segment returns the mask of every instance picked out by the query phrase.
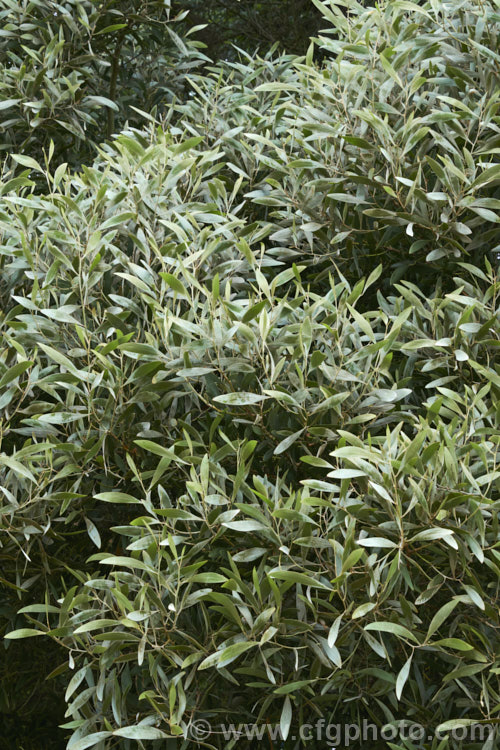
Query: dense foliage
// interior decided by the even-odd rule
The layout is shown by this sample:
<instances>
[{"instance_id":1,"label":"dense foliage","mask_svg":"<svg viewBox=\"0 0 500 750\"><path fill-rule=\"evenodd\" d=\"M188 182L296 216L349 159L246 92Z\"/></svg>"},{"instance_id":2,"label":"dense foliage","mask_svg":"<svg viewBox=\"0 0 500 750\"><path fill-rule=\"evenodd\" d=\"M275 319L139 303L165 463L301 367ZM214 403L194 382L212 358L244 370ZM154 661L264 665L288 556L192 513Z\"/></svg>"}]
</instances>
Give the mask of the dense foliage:
<instances>
[{"instance_id":1,"label":"dense foliage","mask_svg":"<svg viewBox=\"0 0 500 750\"><path fill-rule=\"evenodd\" d=\"M313 0L323 15L323 29L302 58L274 52L213 66L182 80L191 92L161 114L144 112L98 148L95 159L74 170L46 143L9 153L0 190L1 281L0 430L2 611L8 668L22 652L52 661L49 680L66 703L61 736L71 750L129 748L255 747L255 741L227 740L215 731L199 742L189 731L193 721L281 724L286 748L298 748L297 726L323 716L331 724L371 721L380 727L406 719L433 729L497 722L500 703L499 582L499 340L498 220L500 172L498 160L499 3L386 0L366 9L353 0ZM426 745L380 743L380 747L445 749L457 741L435 738ZM29 684L23 681L18 713L29 699ZM496 748L494 737L462 746ZM4 687L3 711L16 702ZM200 60L195 46L187 66Z\"/></svg>"},{"instance_id":2,"label":"dense foliage","mask_svg":"<svg viewBox=\"0 0 500 750\"><path fill-rule=\"evenodd\" d=\"M0 127L2 152L21 151L37 158L53 144L58 162L66 160L78 165L94 156L95 147L103 138L121 130L125 122L140 122L136 109L162 108L183 90L186 75L205 58L187 34L182 40L175 30L188 11L172 13L169 0L106 0L99 4L92 0L73 0L60 4L50 0L27 2L0 2L1 35L0 56Z\"/></svg>"}]
</instances>

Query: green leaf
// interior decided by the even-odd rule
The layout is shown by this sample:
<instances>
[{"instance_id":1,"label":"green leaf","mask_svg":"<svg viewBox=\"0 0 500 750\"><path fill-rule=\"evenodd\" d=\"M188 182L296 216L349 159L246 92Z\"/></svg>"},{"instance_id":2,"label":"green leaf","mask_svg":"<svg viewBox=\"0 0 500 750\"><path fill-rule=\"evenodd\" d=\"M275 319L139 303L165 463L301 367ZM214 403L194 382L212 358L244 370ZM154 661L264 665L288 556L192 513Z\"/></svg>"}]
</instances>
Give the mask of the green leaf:
<instances>
[{"instance_id":1,"label":"green leaf","mask_svg":"<svg viewBox=\"0 0 500 750\"><path fill-rule=\"evenodd\" d=\"M74 324L78 325L79 321L71 315L69 311L74 311L76 308L72 305L70 306L64 306L57 309L40 309L41 314L42 314L49 318L58 322Z\"/></svg>"},{"instance_id":2,"label":"green leaf","mask_svg":"<svg viewBox=\"0 0 500 750\"><path fill-rule=\"evenodd\" d=\"M258 645L256 642L251 642L243 641L234 644L214 654L212 654L201 662L198 666L198 670L203 670L222 663L226 666L237 658L246 651Z\"/></svg>"},{"instance_id":3,"label":"green leaf","mask_svg":"<svg viewBox=\"0 0 500 750\"><path fill-rule=\"evenodd\" d=\"M101 231L113 228L119 226L127 224L131 220L135 218L134 213L128 211L126 212L120 213L112 216L105 221L99 225L99 230Z\"/></svg>"},{"instance_id":4,"label":"green leaf","mask_svg":"<svg viewBox=\"0 0 500 750\"><path fill-rule=\"evenodd\" d=\"M203 136L192 136L194 137L188 138L178 145L173 149L173 154L177 156L191 149L196 148L203 140Z\"/></svg>"},{"instance_id":5,"label":"green leaf","mask_svg":"<svg viewBox=\"0 0 500 750\"><path fill-rule=\"evenodd\" d=\"M399 547L396 543L391 540L381 537L373 537L369 538L357 539L357 544L367 547L394 548Z\"/></svg>"},{"instance_id":6,"label":"green leaf","mask_svg":"<svg viewBox=\"0 0 500 750\"><path fill-rule=\"evenodd\" d=\"M377 622L373 622L366 625L364 629L367 631L376 631L394 634L400 637L409 639L418 643L418 640L414 634L410 632L407 628L396 623L388 621L381 621Z\"/></svg>"},{"instance_id":7,"label":"green leaf","mask_svg":"<svg viewBox=\"0 0 500 750\"><path fill-rule=\"evenodd\" d=\"M45 613L43 614L52 613L60 613L60 608L53 605L43 604L32 604L34 605L29 605L18 610L18 614L25 613Z\"/></svg>"},{"instance_id":8,"label":"green leaf","mask_svg":"<svg viewBox=\"0 0 500 750\"><path fill-rule=\"evenodd\" d=\"M262 547L256 547L244 550L237 553L232 556L235 562L250 562L261 557L266 553L266 549Z\"/></svg>"},{"instance_id":9,"label":"green leaf","mask_svg":"<svg viewBox=\"0 0 500 750\"><path fill-rule=\"evenodd\" d=\"M190 580L191 582L206 583L212 584L217 583L225 583L228 579L224 576L220 574L213 572L207 572L205 573L200 573L193 576Z\"/></svg>"},{"instance_id":10,"label":"green leaf","mask_svg":"<svg viewBox=\"0 0 500 750\"><path fill-rule=\"evenodd\" d=\"M365 553L364 549L356 549L351 551L347 557L342 563L342 572L347 571L354 567Z\"/></svg>"},{"instance_id":11,"label":"green leaf","mask_svg":"<svg viewBox=\"0 0 500 750\"><path fill-rule=\"evenodd\" d=\"M188 463L180 457L175 454L174 450L167 448L152 441L146 440L134 440L134 443L148 452L162 457L169 458L177 463L184 464Z\"/></svg>"},{"instance_id":12,"label":"green leaf","mask_svg":"<svg viewBox=\"0 0 500 750\"><path fill-rule=\"evenodd\" d=\"M409 675L412 660L412 656L410 656L403 666L398 674L396 681L396 685L395 690L398 701L401 699L401 695Z\"/></svg>"},{"instance_id":13,"label":"green leaf","mask_svg":"<svg viewBox=\"0 0 500 750\"><path fill-rule=\"evenodd\" d=\"M334 646L336 642L338 635L342 619L342 615L339 615L332 624L329 630L327 641L328 645L330 648Z\"/></svg>"},{"instance_id":14,"label":"green leaf","mask_svg":"<svg viewBox=\"0 0 500 750\"><path fill-rule=\"evenodd\" d=\"M438 733L449 732L460 728L472 726L482 722L482 720L464 719L452 719L440 724L437 728L436 732Z\"/></svg>"},{"instance_id":15,"label":"green leaf","mask_svg":"<svg viewBox=\"0 0 500 750\"><path fill-rule=\"evenodd\" d=\"M368 337L371 341L375 341L374 334L372 328L366 318L362 315L353 307L347 303L347 306L352 316L360 328Z\"/></svg>"},{"instance_id":16,"label":"green leaf","mask_svg":"<svg viewBox=\"0 0 500 750\"><path fill-rule=\"evenodd\" d=\"M171 274L166 272L160 272L160 276L168 285L173 291L185 298L189 298L188 292L184 286L181 281Z\"/></svg>"},{"instance_id":17,"label":"green leaf","mask_svg":"<svg viewBox=\"0 0 500 750\"><path fill-rule=\"evenodd\" d=\"M469 190L470 192L474 191L477 187L482 186L490 182L495 180L500 179L500 164L497 164L486 169L474 180L470 186Z\"/></svg>"},{"instance_id":18,"label":"green leaf","mask_svg":"<svg viewBox=\"0 0 500 750\"><path fill-rule=\"evenodd\" d=\"M258 644L255 642L238 642L224 649L220 653L219 662L219 666L226 666L237 658L242 654L252 648L256 647Z\"/></svg>"},{"instance_id":19,"label":"green leaf","mask_svg":"<svg viewBox=\"0 0 500 750\"><path fill-rule=\"evenodd\" d=\"M101 538L98 530L94 523L89 519L85 516L85 523L87 528L87 532L90 538L97 548L101 548Z\"/></svg>"},{"instance_id":20,"label":"green leaf","mask_svg":"<svg viewBox=\"0 0 500 750\"><path fill-rule=\"evenodd\" d=\"M24 361L16 364L9 368L4 374L0 380L0 388L3 387L17 378L31 366L35 363L32 361Z\"/></svg>"},{"instance_id":21,"label":"green leaf","mask_svg":"<svg viewBox=\"0 0 500 750\"><path fill-rule=\"evenodd\" d=\"M53 183L55 189L60 183L67 171L68 163L64 162L65 163L60 164L55 171L53 178Z\"/></svg>"},{"instance_id":22,"label":"green leaf","mask_svg":"<svg viewBox=\"0 0 500 750\"><path fill-rule=\"evenodd\" d=\"M381 53L379 58L383 68L394 81L403 89L403 84L401 79L389 61L388 56L390 50L387 48Z\"/></svg>"},{"instance_id":23,"label":"green leaf","mask_svg":"<svg viewBox=\"0 0 500 750\"><path fill-rule=\"evenodd\" d=\"M7 639L21 639L38 636L45 635L46 632L30 628L24 628L8 632L4 637Z\"/></svg>"},{"instance_id":24,"label":"green leaf","mask_svg":"<svg viewBox=\"0 0 500 750\"><path fill-rule=\"evenodd\" d=\"M338 469L328 473L328 477L339 479L344 479L357 478L363 476L367 476L366 472L358 470L352 469Z\"/></svg>"},{"instance_id":25,"label":"green leaf","mask_svg":"<svg viewBox=\"0 0 500 750\"><path fill-rule=\"evenodd\" d=\"M457 599L452 599L440 608L433 618L429 626L428 631L426 637L426 642L436 632L447 618L453 611L460 601Z\"/></svg>"},{"instance_id":26,"label":"green leaf","mask_svg":"<svg viewBox=\"0 0 500 750\"><path fill-rule=\"evenodd\" d=\"M303 688L309 685L315 681L311 679L307 679L293 682L279 687L274 690L274 694L279 695L285 695L294 692Z\"/></svg>"},{"instance_id":27,"label":"green leaf","mask_svg":"<svg viewBox=\"0 0 500 750\"><path fill-rule=\"evenodd\" d=\"M428 645L435 646L441 646L461 651L468 651L473 650L473 646L460 639L456 638L445 638L433 642Z\"/></svg>"},{"instance_id":28,"label":"green leaf","mask_svg":"<svg viewBox=\"0 0 500 750\"><path fill-rule=\"evenodd\" d=\"M2 101L0 101L0 110L8 109L18 104L22 103L22 99L5 99Z\"/></svg>"},{"instance_id":29,"label":"green leaf","mask_svg":"<svg viewBox=\"0 0 500 750\"><path fill-rule=\"evenodd\" d=\"M158 515L177 520L184 520L201 521L204 520L190 512L180 508L159 508L155 511Z\"/></svg>"},{"instance_id":30,"label":"green leaf","mask_svg":"<svg viewBox=\"0 0 500 750\"><path fill-rule=\"evenodd\" d=\"M327 461L318 457L306 455L307 456L300 456L300 460L307 464L317 468L332 468L332 465Z\"/></svg>"},{"instance_id":31,"label":"green leaf","mask_svg":"<svg viewBox=\"0 0 500 750\"><path fill-rule=\"evenodd\" d=\"M375 608L376 604L371 602L367 602L363 604L356 607L351 616L353 620L364 616Z\"/></svg>"},{"instance_id":32,"label":"green leaf","mask_svg":"<svg viewBox=\"0 0 500 750\"><path fill-rule=\"evenodd\" d=\"M68 750L86 750L98 744L112 735L111 731L102 731L98 732L92 733L74 742L70 740L67 746Z\"/></svg>"},{"instance_id":33,"label":"green leaf","mask_svg":"<svg viewBox=\"0 0 500 750\"><path fill-rule=\"evenodd\" d=\"M44 171L40 164L36 160L31 157L25 155L19 154L11 154L12 159L19 164L39 172L43 173Z\"/></svg>"},{"instance_id":34,"label":"green leaf","mask_svg":"<svg viewBox=\"0 0 500 750\"><path fill-rule=\"evenodd\" d=\"M292 706L290 697L287 695L284 702L280 718L280 731L282 739L285 740L287 739L289 733L292 720Z\"/></svg>"},{"instance_id":35,"label":"green leaf","mask_svg":"<svg viewBox=\"0 0 500 750\"><path fill-rule=\"evenodd\" d=\"M96 32L95 31L95 36L123 29L123 28L127 28L127 23L116 23L118 24L113 24L106 27Z\"/></svg>"},{"instance_id":36,"label":"green leaf","mask_svg":"<svg viewBox=\"0 0 500 750\"><path fill-rule=\"evenodd\" d=\"M40 343L40 346L47 355L56 363L65 367L70 371L74 371L75 368L71 360L61 353L52 347L42 343Z\"/></svg>"},{"instance_id":37,"label":"green leaf","mask_svg":"<svg viewBox=\"0 0 500 750\"><path fill-rule=\"evenodd\" d=\"M155 740L168 739L169 735L155 727L143 725L138 725L134 726L122 727L112 732L113 736L135 740Z\"/></svg>"},{"instance_id":38,"label":"green leaf","mask_svg":"<svg viewBox=\"0 0 500 750\"><path fill-rule=\"evenodd\" d=\"M274 455L278 455L286 451L300 436L304 432L305 428L301 428L301 429L285 438L279 443L274 450Z\"/></svg>"},{"instance_id":39,"label":"green leaf","mask_svg":"<svg viewBox=\"0 0 500 750\"><path fill-rule=\"evenodd\" d=\"M119 107L117 103L113 101L106 97L99 95L89 95L84 98L83 102L93 104L97 106L104 106L112 109L119 112Z\"/></svg>"},{"instance_id":40,"label":"green leaf","mask_svg":"<svg viewBox=\"0 0 500 750\"><path fill-rule=\"evenodd\" d=\"M332 587L322 582L317 580L306 574L294 571L280 570L273 570L268 573L268 576L273 579L277 579L291 582L326 590L333 590Z\"/></svg>"},{"instance_id":41,"label":"green leaf","mask_svg":"<svg viewBox=\"0 0 500 750\"><path fill-rule=\"evenodd\" d=\"M18 461L10 457L0 453L0 466L2 465L6 466L11 469L14 473L24 477L35 483L36 481L35 477L30 470Z\"/></svg>"},{"instance_id":42,"label":"green leaf","mask_svg":"<svg viewBox=\"0 0 500 750\"><path fill-rule=\"evenodd\" d=\"M140 560L122 556L111 556L100 560L100 564L125 567L151 572L151 568L142 561Z\"/></svg>"},{"instance_id":43,"label":"green leaf","mask_svg":"<svg viewBox=\"0 0 500 750\"><path fill-rule=\"evenodd\" d=\"M409 538L408 543L419 541L429 541L451 536L454 534L453 530L439 527L424 530Z\"/></svg>"},{"instance_id":44,"label":"green leaf","mask_svg":"<svg viewBox=\"0 0 500 750\"><path fill-rule=\"evenodd\" d=\"M177 371L177 375L187 378L194 377L199 377L210 373L215 371L215 368L211 367L192 367L190 368L185 368ZM142 442L147 442L146 440Z\"/></svg>"},{"instance_id":45,"label":"green leaf","mask_svg":"<svg viewBox=\"0 0 500 750\"><path fill-rule=\"evenodd\" d=\"M240 521L223 522L222 526L240 532L263 531L267 531L268 527L261 523L255 520L244 520Z\"/></svg>"},{"instance_id":46,"label":"green leaf","mask_svg":"<svg viewBox=\"0 0 500 750\"><path fill-rule=\"evenodd\" d=\"M141 501L128 494L120 492L113 491L109 492L100 493L94 496L96 500L97 499L106 502L120 504L141 504Z\"/></svg>"},{"instance_id":47,"label":"green leaf","mask_svg":"<svg viewBox=\"0 0 500 750\"><path fill-rule=\"evenodd\" d=\"M231 393L218 396L213 398L215 402L236 406L240 406L251 405L262 401L269 397L264 395L248 392L241 392L237 393Z\"/></svg>"},{"instance_id":48,"label":"green leaf","mask_svg":"<svg viewBox=\"0 0 500 750\"><path fill-rule=\"evenodd\" d=\"M264 389L263 392L268 396L282 402L287 403L293 406L298 407L298 405L294 398L289 394L285 392L273 390Z\"/></svg>"},{"instance_id":49,"label":"green leaf","mask_svg":"<svg viewBox=\"0 0 500 750\"><path fill-rule=\"evenodd\" d=\"M346 203L356 205L366 204L366 201L356 196L344 193L330 193L326 196L333 199L337 202Z\"/></svg>"},{"instance_id":50,"label":"green leaf","mask_svg":"<svg viewBox=\"0 0 500 750\"><path fill-rule=\"evenodd\" d=\"M73 632L76 634L87 633L96 630L100 630L104 627L115 627L118 625L118 621L111 619L102 618L91 621L85 623L77 627Z\"/></svg>"},{"instance_id":51,"label":"green leaf","mask_svg":"<svg viewBox=\"0 0 500 750\"><path fill-rule=\"evenodd\" d=\"M327 639L319 636L319 640L322 646L323 650L330 662L331 662L340 669L342 668L342 659L339 651L335 645L330 645Z\"/></svg>"},{"instance_id":52,"label":"green leaf","mask_svg":"<svg viewBox=\"0 0 500 750\"><path fill-rule=\"evenodd\" d=\"M485 609L485 604L482 598L476 590L476 589L471 586L464 584L464 588L470 598L476 606L480 609L484 611Z\"/></svg>"},{"instance_id":53,"label":"green leaf","mask_svg":"<svg viewBox=\"0 0 500 750\"><path fill-rule=\"evenodd\" d=\"M266 300L262 300L257 303L249 308L245 313L241 319L243 323L248 323L260 314L260 313L266 306L268 304Z\"/></svg>"}]
</instances>

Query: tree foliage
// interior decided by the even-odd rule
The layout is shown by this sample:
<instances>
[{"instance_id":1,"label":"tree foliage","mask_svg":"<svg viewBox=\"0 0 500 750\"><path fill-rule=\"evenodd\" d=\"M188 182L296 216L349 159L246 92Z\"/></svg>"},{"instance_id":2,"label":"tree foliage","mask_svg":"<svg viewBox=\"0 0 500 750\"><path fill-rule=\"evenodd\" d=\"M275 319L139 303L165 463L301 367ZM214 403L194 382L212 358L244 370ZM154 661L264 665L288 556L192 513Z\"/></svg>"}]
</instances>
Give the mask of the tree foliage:
<instances>
[{"instance_id":1,"label":"tree foliage","mask_svg":"<svg viewBox=\"0 0 500 750\"><path fill-rule=\"evenodd\" d=\"M62 655L51 676L65 685L67 750L129 748L135 739L148 747L234 747L215 729L219 723L281 723L288 748L298 748L297 727L324 715L328 723L396 724L402 718L433 728L462 720L496 722L499 698L498 405L500 392L498 291L498 15L496 4L387 1L365 9L356 2L316 1L325 27L303 57L271 53L214 66L185 80L193 92L161 117L148 114L99 147L94 161L74 170L47 149L44 158L13 152L0 191L2 345L0 360L1 453L1 542L5 635L9 651L50 639ZM190 736L190 725L203 718L215 727L206 741ZM455 745L434 738L432 750Z\"/></svg>"},{"instance_id":2,"label":"tree foliage","mask_svg":"<svg viewBox=\"0 0 500 750\"><path fill-rule=\"evenodd\" d=\"M0 100L2 151L7 152L20 150L38 158L53 143L59 160L78 164L92 157L96 145L105 137L121 129L126 121L138 122L137 114L130 105L149 111L161 103L165 104L183 89L184 75L202 59L195 43L186 38L182 40L175 30L175 22L180 23L187 12L171 13L170 0L109 0L99 3L88 0L71 0L65 3L43 0L28 3L20 2L2 2L0 9L2 23L0 55Z\"/></svg>"}]
</instances>

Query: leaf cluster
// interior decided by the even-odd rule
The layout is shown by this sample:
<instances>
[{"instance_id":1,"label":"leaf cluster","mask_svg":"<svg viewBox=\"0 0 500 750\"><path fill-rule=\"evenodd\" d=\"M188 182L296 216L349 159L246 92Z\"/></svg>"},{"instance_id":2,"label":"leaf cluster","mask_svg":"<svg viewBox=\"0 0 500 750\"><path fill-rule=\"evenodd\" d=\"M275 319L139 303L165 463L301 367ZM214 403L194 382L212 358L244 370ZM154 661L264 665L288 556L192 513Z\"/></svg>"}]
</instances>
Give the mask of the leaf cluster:
<instances>
[{"instance_id":1,"label":"leaf cluster","mask_svg":"<svg viewBox=\"0 0 500 750\"><path fill-rule=\"evenodd\" d=\"M496 163L498 71L495 41L499 22L495 3L414 3L393 0L365 9L356 2L317 2L329 27L317 40L330 55L319 65L311 48L305 57L269 54L213 68L188 80L194 93L160 121L148 113L142 127L129 126L100 149L95 160L79 169L16 152L0 190L1 333L0 370L0 544L6 642L49 638L67 653L50 676L64 682L69 750L128 748L134 740L160 747L203 747L188 734L193 721L281 724L285 748L299 747L296 728L321 716L330 724L373 722L380 727L404 720L446 730L465 722L497 723L500 698L498 505L499 501L499 284L496 259L499 167ZM229 749L235 745L214 729L204 746ZM434 739L433 750L454 746L455 739Z\"/></svg>"}]
</instances>

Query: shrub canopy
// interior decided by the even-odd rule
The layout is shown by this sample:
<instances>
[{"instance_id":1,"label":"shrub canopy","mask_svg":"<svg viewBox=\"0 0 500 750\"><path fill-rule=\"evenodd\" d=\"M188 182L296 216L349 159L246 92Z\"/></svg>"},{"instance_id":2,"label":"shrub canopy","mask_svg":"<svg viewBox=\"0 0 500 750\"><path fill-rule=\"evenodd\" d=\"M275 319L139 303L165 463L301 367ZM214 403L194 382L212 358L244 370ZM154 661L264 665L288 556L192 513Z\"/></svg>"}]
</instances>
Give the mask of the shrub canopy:
<instances>
[{"instance_id":1,"label":"shrub canopy","mask_svg":"<svg viewBox=\"0 0 500 750\"><path fill-rule=\"evenodd\" d=\"M498 4L387 1L366 9L354 1L316 2L326 27L302 58L272 53L215 67L186 79L194 93L159 118L148 113L99 148L95 161L73 170L48 148L44 156L12 153L0 191L2 346L0 355L2 568L6 643L16 639L46 635L63 653L51 676L65 684L67 750L126 748L143 739L146 747L202 747L188 732L191 722L280 723L288 748L298 725L323 716L331 723L396 723L402 718L433 728L496 720L499 669L498 614L499 395L498 224ZM228 748L245 743L213 732L204 746Z\"/></svg>"}]
</instances>

